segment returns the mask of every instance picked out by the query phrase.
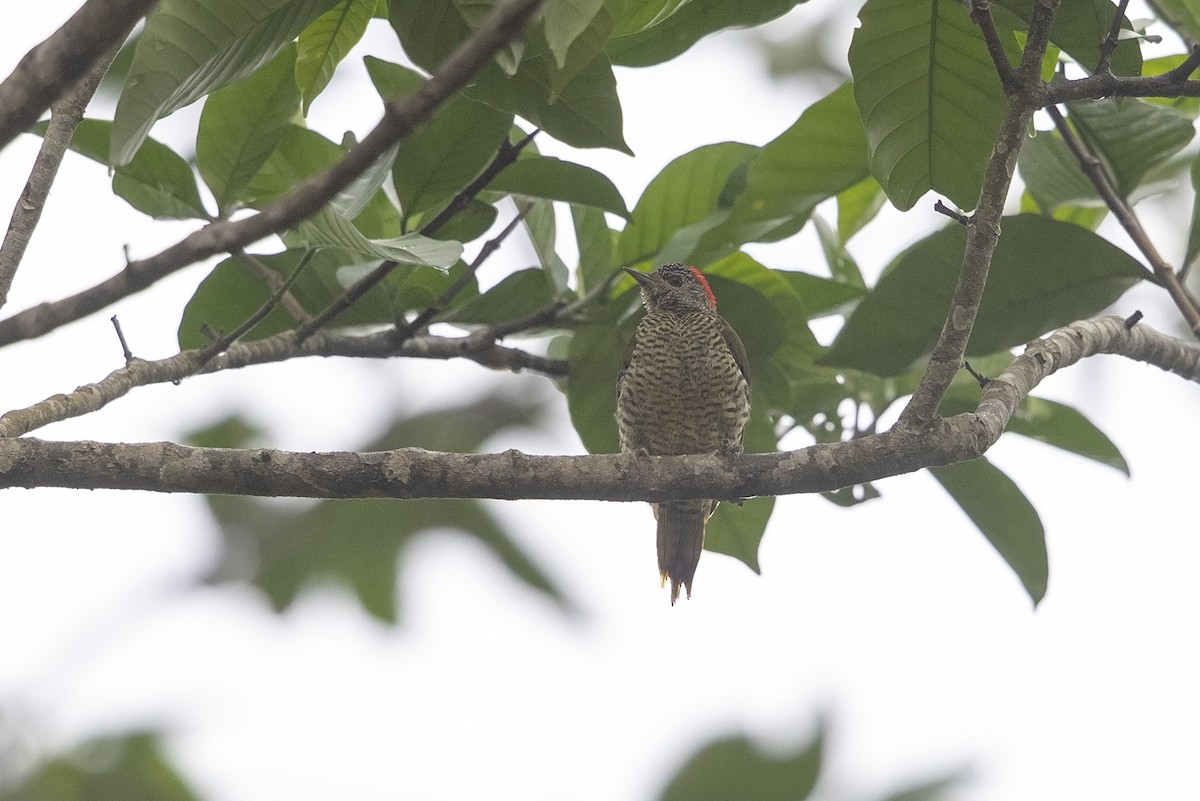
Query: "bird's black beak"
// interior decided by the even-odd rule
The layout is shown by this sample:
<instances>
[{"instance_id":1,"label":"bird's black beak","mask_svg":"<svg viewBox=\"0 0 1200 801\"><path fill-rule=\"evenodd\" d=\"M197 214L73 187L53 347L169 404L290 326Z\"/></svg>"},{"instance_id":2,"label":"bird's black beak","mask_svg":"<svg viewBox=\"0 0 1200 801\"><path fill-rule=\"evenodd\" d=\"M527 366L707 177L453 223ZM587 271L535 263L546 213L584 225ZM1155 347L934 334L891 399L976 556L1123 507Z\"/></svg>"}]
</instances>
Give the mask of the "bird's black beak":
<instances>
[{"instance_id":1,"label":"bird's black beak","mask_svg":"<svg viewBox=\"0 0 1200 801\"><path fill-rule=\"evenodd\" d=\"M642 272L626 267L625 266L624 271L634 278L642 288L649 290L654 284L654 280L650 274Z\"/></svg>"}]
</instances>

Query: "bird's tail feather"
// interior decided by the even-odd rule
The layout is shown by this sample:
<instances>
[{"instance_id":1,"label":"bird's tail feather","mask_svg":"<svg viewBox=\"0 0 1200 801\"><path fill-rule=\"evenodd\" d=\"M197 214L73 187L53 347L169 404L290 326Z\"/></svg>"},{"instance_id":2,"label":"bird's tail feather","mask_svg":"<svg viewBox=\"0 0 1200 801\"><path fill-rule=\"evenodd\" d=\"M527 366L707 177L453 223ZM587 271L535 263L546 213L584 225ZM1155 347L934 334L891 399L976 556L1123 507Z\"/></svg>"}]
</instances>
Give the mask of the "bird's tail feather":
<instances>
[{"instance_id":1,"label":"bird's tail feather","mask_svg":"<svg viewBox=\"0 0 1200 801\"><path fill-rule=\"evenodd\" d=\"M658 566L664 586L669 579L671 586L671 604L675 603L679 596L681 585L685 588L690 599L693 579L703 548L705 524L715 505L712 501L700 500L690 500L656 504Z\"/></svg>"}]
</instances>

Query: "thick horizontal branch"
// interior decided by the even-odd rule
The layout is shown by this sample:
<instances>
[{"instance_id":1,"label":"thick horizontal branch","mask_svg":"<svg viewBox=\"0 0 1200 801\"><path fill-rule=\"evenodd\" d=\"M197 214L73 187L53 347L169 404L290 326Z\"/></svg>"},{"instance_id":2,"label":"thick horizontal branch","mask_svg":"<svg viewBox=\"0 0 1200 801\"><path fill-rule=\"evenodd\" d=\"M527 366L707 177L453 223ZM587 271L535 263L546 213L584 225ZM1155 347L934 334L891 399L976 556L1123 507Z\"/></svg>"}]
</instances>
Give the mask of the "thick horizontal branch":
<instances>
[{"instance_id":1,"label":"thick horizontal branch","mask_svg":"<svg viewBox=\"0 0 1200 801\"><path fill-rule=\"evenodd\" d=\"M374 453L306 453L261 449L252 450L193 448L170 443L124 444L89 442L53 442L28 438L0 439L0 486L132 489L151 491L321 498L446 498L648 500L695 497L728 499L822 491L979 457L997 440L1022 398L1047 375L1094 353L1117 353L1152 364L1200 383L1200 347L1162 335L1145 326L1127 327L1122 319L1113 317L1076 323L1032 344L1006 371L989 383L977 411L840 443L820 444L788 453L746 455L729 461L717 456L652 457L631 455L579 456L533 456L514 451L496 454L458 454L406 449Z\"/></svg>"},{"instance_id":2,"label":"thick horizontal branch","mask_svg":"<svg viewBox=\"0 0 1200 801\"><path fill-rule=\"evenodd\" d=\"M217 254L233 252L263 238L285 230L318 212L327 202L379 159L388 148L426 122L437 108L467 84L500 48L519 35L543 0L511 0L496 7L479 30L461 44L417 92L405 100L388 103L382 120L359 144L326 171L310 179L258 213L236 220L221 220L209 224L156 255L129 263L120 273L88 289L58 301L40 304L0 321L0 346L39 336L144 289L181 268Z\"/></svg>"},{"instance_id":3,"label":"thick horizontal branch","mask_svg":"<svg viewBox=\"0 0 1200 801\"><path fill-rule=\"evenodd\" d=\"M40 116L89 70L110 49L124 40L137 22L156 5L157 0L88 0L57 31L26 54L13 71L0 85L0 149L34 124ZM11 17L8 24L18 24Z\"/></svg>"}]
</instances>

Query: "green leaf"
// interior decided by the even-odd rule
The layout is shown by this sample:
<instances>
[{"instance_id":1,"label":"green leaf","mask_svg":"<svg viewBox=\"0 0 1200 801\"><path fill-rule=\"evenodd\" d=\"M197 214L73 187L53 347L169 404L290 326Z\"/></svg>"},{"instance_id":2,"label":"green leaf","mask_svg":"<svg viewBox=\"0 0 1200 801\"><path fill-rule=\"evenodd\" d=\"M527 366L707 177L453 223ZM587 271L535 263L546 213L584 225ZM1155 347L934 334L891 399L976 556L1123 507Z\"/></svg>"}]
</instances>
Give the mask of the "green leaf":
<instances>
[{"instance_id":1,"label":"green leaf","mask_svg":"<svg viewBox=\"0 0 1200 801\"><path fill-rule=\"evenodd\" d=\"M837 230L840 241L845 244L858 232L875 217L886 201L886 195L876 181L870 176L837 194L838 218Z\"/></svg>"},{"instance_id":2,"label":"green leaf","mask_svg":"<svg viewBox=\"0 0 1200 801\"><path fill-rule=\"evenodd\" d=\"M845 84L805 110L794 124L773 140L762 147L746 168L742 185L735 190L732 179L725 191L735 195L727 217L704 231L699 244L690 259L703 264L739 249L743 243L777 241L797 232L818 204L854 185L868 176L866 138L850 84Z\"/></svg>"},{"instance_id":3,"label":"green leaf","mask_svg":"<svg viewBox=\"0 0 1200 801\"><path fill-rule=\"evenodd\" d=\"M1191 220L1183 265L1194 268L1193 264L1200 254L1200 158L1193 158L1190 170L1191 182L1194 194Z\"/></svg>"},{"instance_id":4,"label":"green leaf","mask_svg":"<svg viewBox=\"0 0 1200 801\"><path fill-rule=\"evenodd\" d=\"M581 296L601 285L610 278L614 270L613 255L614 234L607 224L603 212L593 207L572 206L571 208L579 255L579 262L576 274L578 285L578 291Z\"/></svg>"},{"instance_id":5,"label":"green leaf","mask_svg":"<svg viewBox=\"0 0 1200 801\"><path fill-rule=\"evenodd\" d=\"M773 510L775 500L772 496L748 499L739 506L731 504L720 504L706 525L704 546L707 550L732 556L745 564L756 573L762 573L758 558L760 543Z\"/></svg>"},{"instance_id":6,"label":"green leaf","mask_svg":"<svg viewBox=\"0 0 1200 801\"><path fill-rule=\"evenodd\" d=\"M985 458L981 458L948 466L930 468L931 472L979 529L1015 573L1036 606L1044 597L1048 581L1048 560L1043 526L1035 509L1013 481Z\"/></svg>"},{"instance_id":7,"label":"green leaf","mask_svg":"<svg viewBox=\"0 0 1200 801\"><path fill-rule=\"evenodd\" d=\"M991 353L1030 341L1049 330L1095 314L1111 304L1139 280L1150 275L1131 256L1090 231L1038 215L1024 215L1004 219L1002 235L992 260L989 280L966 354L971 355ZM952 225L922 240L898 256L874 288L858 305L829 351L819 361L824 364L855 368L883 376L899 375L928 354L942 327L961 265L966 233L961 226Z\"/></svg>"},{"instance_id":8,"label":"green leaf","mask_svg":"<svg viewBox=\"0 0 1200 801\"><path fill-rule=\"evenodd\" d=\"M289 46L270 62L245 78L213 93L206 101L200 119L196 143L196 161L200 173L216 199L223 215L229 211L239 195L277 147L299 106L300 97L293 78L296 50Z\"/></svg>"},{"instance_id":9,"label":"green leaf","mask_svg":"<svg viewBox=\"0 0 1200 801\"><path fill-rule=\"evenodd\" d=\"M1189 143L1195 132L1191 119L1173 110L1151 105L1135 98L1113 98L1068 104L1069 119L1089 148L1100 160L1118 192L1124 197L1130 198L1146 176Z\"/></svg>"},{"instance_id":10,"label":"green leaf","mask_svg":"<svg viewBox=\"0 0 1200 801\"><path fill-rule=\"evenodd\" d=\"M805 311L806 319L813 319L834 314L843 313L868 293L865 287L824 278L801 272L778 270L778 274L787 280L798 297Z\"/></svg>"},{"instance_id":11,"label":"green leaf","mask_svg":"<svg viewBox=\"0 0 1200 801\"><path fill-rule=\"evenodd\" d=\"M616 257L619 263L629 265L654 257L665 249L677 234L690 234L685 229L707 219L718 209L723 193L731 175L758 151L754 146L733 142L724 142L700 147L671 161L647 186L637 203L618 241ZM691 252L692 246L672 248L672 253L682 251ZM699 236L693 229L690 240L693 244Z\"/></svg>"},{"instance_id":12,"label":"green leaf","mask_svg":"<svg viewBox=\"0 0 1200 801\"><path fill-rule=\"evenodd\" d=\"M608 44L608 51L614 63L622 66L641 67L654 65L674 58L711 33L730 27L754 27L775 19L806 0L758 0L752 3L741 0L692 0L688 2L629 3L619 28L625 34L616 36Z\"/></svg>"},{"instance_id":13,"label":"green leaf","mask_svg":"<svg viewBox=\"0 0 1200 801\"><path fill-rule=\"evenodd\" d=\"M979 196L984 171L1006 100L981 35L960 3L922 0L869 0L858 13L861 25L855 32L848 55L854 82L854 93L866 127L871 172L897 209L908 210L931 188L964 209L974 208Z\"/></svg>"},{"instance_id":14,"label":"green leaf","mask_svg":"<svg viewBox=\"0 0 1200 801\"><path fill-rule=\"evenodd\" d=\"M1163 20L1178 32L1185 41L1200 41L1200 5L1194 0L1157 0L1155 4L1157 10L1156 15L1160 15Z\"/></svg>"},{"instance_id":15,"label":"green leaf","mask_svg":"<svg viewBox=\"0 0 1200 801\"><path fill-rule=\"evenodd\" d=\"M471 30L455 3L444 0L387 0L389 22L395 31L409 60L431 74L458 44L470 34Z\"/></svg>"},{"instance_id":16,"label":"green leaf","mask_svg":"<svg viewBox=\"0 0 1200 801\"><path fill-rule=\"evenodd\" d=\"M184 309L177 334L180 350L202 348L212 341L202 333L205 328L221 333L236 330L274 294L265 281L237 258L231 257L220 262L200 284ZM349 264L343 254L332 251L322 251L315 254L289 291L299 304L311 313L324 309L344 293L345 288L338 280L338 272ZM335 319L338 325L386 324L395 322L396 312L385 287L375 287ZM260 340L295 328L296 322L280 304L243 338L248 341ZM285 280L296 268L307 251L298 249L275 254L254 256L264 266ZM441 274L431 270L419 270L424 273Z\"/></svg>"},{"instance_id":17,"label":"green leaf","mask_svg":"<svg viewBox=\"0 0 1200 801\"><path fill-rule=\"evenodd\" d=\"M110 160L115 165L129 162L154 123L159 119L244 76L270 61L316 18L334 5L338 0L163 0L147 17L114 118Z\"/></svg>"},{"instance_id":18,"label":"green leaf","mask_svg":"<svg viewBox=\"0 0 1200 801\"><path fill-rule=\"evenodd\" d=\"M304 588L332 577L351 588L367 612L386 622L397 620L397 564L405 546L422 533L451 529L463 532L491 551L513 576L564 608L570 608L557 583L512 540L483 502L454 500L383 500L325 501L298 511L245 498L211 496L207 499L222 528L225 541L224 563L216 570L216 579L247 578L265 591L274 609L287 609ZM357 450L371 452L407 447L456 452L478 452L486 440L503 430L534 425L543 410L532 400L491 394L467 405L442 409L398 421L385 436Z\"/></svg>"},{"instance_id":19,"label":"green leaf","mask_svg":"<svg viewBox=\"0 0 1200 801\"><path fill-rule=\"evenodd\" d=\"M1093 72L1100 58L1099 48L1109 32L1116 10L1111 0L1073 0L1060 4L1055 13L1049 40L1089 72ZM993 6L993 15L999 28L1024 32L1031 16L1034 0L996 0ZM1141 75L1142 59L1137 39L1119 39L1111 63L1111 69L1116 75L1131 76ZM1131 29L1126 19L1121 25L1126 31Z\"/></svg>"},{"instance_id":20,"label":"green leaf","mask_svg":"<svg viewBox=\"0 0 1200 801\"><path fill-rule=\"evenodd\" d=\"M295 66L295 81L303 98L303 113L307 115L312 102L327 86L339 64L364 34L376 7L376 0L342 0L337 5L319 17L300 34L298 41L298 54Z\"/></svg>"},{"instance_id":21,"label":"green leaf","mask_svg":"<svg viewBox=\"0 0 1200 801\"><path fill-rule=\"evenodd\" d=\"M1145 102L1155 105L1169 108L1194 120L1200 115L1200 98L1183 96L1174 98L1144 98ZM1187 58L1186 53L1146 60L1143 64L1142 71L1143 77L1154 77L1170 71L1181 65Z\"/></svg>"},{"instance_id":22,"label":"green leaf","mask_svg":"<svg viewBox=\"0 0 1200 801\"><path fill-rule=\"evenodd\" d=\"M794 749L763 751L744 737L735 737L710 743L694 755L674 776L660 797L661 801L728 801L732 799L753 799L757 801L802 801L811 794L819 776L823 758L824 734L819 729L811 742Z\"/></svg>"},{"instance_id":23,"label":"green leaf","mask_svg":"<svg viewBox=\"0 0 1200 801\"><path fill-rule=\"evenodd\" d=\"M603 53L616 24L615 16L625 5L624 0L556 0L546 5L543 28L548 49L554 60L551 76L552 98L556 98L577 75ZM540 41L532 38L529 56L539 52Z\"/></svg>"},{"instance_id":24,"label":"green leaf","mask_svg":"<svg viewBox=\"0 0 1200 801\"><path fill-rule=\"evenodd\" d=\"M327 205L321 212L302 222L295 229L296 241L312 248L325 247L347 251L367 259L373 258L387 260L402 264L428 266L446 270L458 260L462 253L462 245L457 242L432 239L415 234L409 234L389 239L367 239L351 222Z\"/></svg>"},{"instance_id":25,"label":"green leaf","mask_svg":"<svg viewBox=\"0 0 1200 801\"><path fill-rule=\"evenodd\" d=\"M479 175L495 157L501 145L505 143L512 127L512 116L460 95L443 105L434 115L432 120L399 143L392 170L393 183L406 221L421 212L440 206L453 197ZM384 100L392 99L402 90L412 87L411 72L398 65L368 56L366 62L369 73Z\"/></svg>"},{"instance_id":26,"label":"green leaf","mask_svg":"<svg viewBox=\"0 0 1200 801\"><path fill-rule=\"evenodd\" d=\"M610 179L594 169L555 158L542 156L533 156L515 161L498 174L488 185L489 189L525 198L554 200L598 208L628 218L629 212L620 193Z\"/></svg>"},{"instance_id":27,"label":"green leaf","mask_svg":"<svg viewBox=\"0 0 1200 801\"><path fill-rule=\"evenodd\" d=\"M547 201L535 200L526 202L529 206L523 219L522 224L538 257L539 264L559 292L566 292L569 279L569 271L565 263L557 253L557 223L553 204Z\"/></svg>"},{"instance_id":28,"label":"green leaf","mask_svg":"<svg viewBox=\"0 0 1200 801\"><path fill-rule=\"evenodd\" d=\"M525 57L515 75L509 76L492 67L483 72L475 85L465 90L467 96L505 111L517 114L563 143L579 148L605 147L633 155L623 137L623 117L612 68L602 53L580 69L565 87L556 86L553 58L548 54L541 56Z\"/></svg>"},{"instance_id":29,"label":"green leaf","mask_svg":"<svg viewBox=\"0 0 1200 801\"><path fill-rule=\"evenodd\" d=\"M314 131L294 125L288 125L282 133L278 145L241 193L243 201L252 208L262 208L290 191L299 183L323 171L344 156L344 151L335 143Z\"/></svg>"},{"instance_id":30,"label":"green leaf","mask_svg":"<svg viewBox=\"0 0 1200 801\"><path fill-rule=\"evenodd\" d=\"M438 318L439 321L476 324L490 324L520 319L548 306L555 298L555 289L543 270L532 268L518 271L507 276L483 294L453 309Z\"/></svg>"},{"instance_id":31,"label":"green leaf","mask_svg":"<svg viewBox=\"0 0 1200 801\"><path fill-rule=\"evenodd\" d=\"M617 376L623 361L627 339L615 323L605 323L581 326L571 339L569 350L569 372L566 384L568 408L573 426L590 453L615 453L619 451L619 437L615 418ZM625 335L631 336L632 328Z\"/></svg>"},{"instance_id":32,"label":"green leaf","mask_svg":"<svg viewBox=\"0 0 1200 801\"><path fill-rule=\"evenodd\" d=\"M128 164L115 167L113 171L113 191L136 209L157 219L209 219L210 216L204 207L191 166L180 156L166 146L152 139L146 139ZM76 129L70 144L72 150L100 163L108 165L112 123L101 120L84 119ZM38 135L45 135L46 123L39 123L32 131Z\"/></svg>"},{"instance_id":33,"label":"green leaf","mask_svg":"<svg viewBox=\"0 0 1200 801\"><path fill-rule=\"evenodd\" d=\"M1018 157L1018 166L1029 193L1041 211L1049 215L1062 206L1106 207L1089 179L1084 175L1076 159L1057 131L1041 131L1025 142Z\"/></svg>"},{"instance_id":34,"label":"green leaf","mask_svg":"<svg viewBox=\"0 0 1200 801\"><path fill-rule=\"evenodd\" d=\"M544 6L543 31L549 47L560 69L565 66L568 52L575 41L591 27L597 15L605 6L605 0L552 0Z\"/></svg>"},{"instance_id":35,"label":"green leaf","mask_svg":"<svg viewBox=\"0 0 1200 801\"><path fill-rule=\"evenodd\" d=\"M1021 403L1005 430L1025 436L1109 466L1129 476L1131 468L1113 441L1076 409L1050 400L1028 396ZM973 386L968 392L956 385L942 403L939 413L946 416L964 412L975 412L980 392Z\"/></svg>"},{"instance_id":36,"label":"green leaf","mask_svg":"<svg viewBox=\"0 0 1200 801\"><path fill-rule=\"evenodd\" d=\"M75 749L72 753L43 762L17 785L6 784L0 790L0 797L9 801L92 801L96 799L123 799L130 801L196 801L198 797L188 786L164 755L157 734L140 732L121 736L94 739Z\"/></svg>"}]
</instances>

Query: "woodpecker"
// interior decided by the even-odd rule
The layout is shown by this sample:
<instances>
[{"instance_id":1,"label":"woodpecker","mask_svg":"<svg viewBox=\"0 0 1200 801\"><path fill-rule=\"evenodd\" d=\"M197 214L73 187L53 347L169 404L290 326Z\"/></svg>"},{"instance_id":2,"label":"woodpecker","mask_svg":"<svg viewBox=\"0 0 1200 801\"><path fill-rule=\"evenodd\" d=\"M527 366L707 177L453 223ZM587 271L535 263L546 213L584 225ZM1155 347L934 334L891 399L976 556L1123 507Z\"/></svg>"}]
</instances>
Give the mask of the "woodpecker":
<instances>
[{"instance_id":1,"label":"woodpecker","mask_svg":"<svg viewBox=\"0 0 1200 801\"><path fill-rule=\"evenodd\" d=\"M739 337L716 310L716 300L706 279L697 268L670 262L649 273L625 269L638 282L646 314L636 327L617 380L617 418L622 452L657 455L712 454L736 455L742 452L743 433L750 415L747 357ZM718 504L716 500L683 500L652 504L657 523L658 566L663 584L670 580L672 606L684 586L690 599L694 574L702 551L705 525Z\"/></svg>"}]
</instances>

